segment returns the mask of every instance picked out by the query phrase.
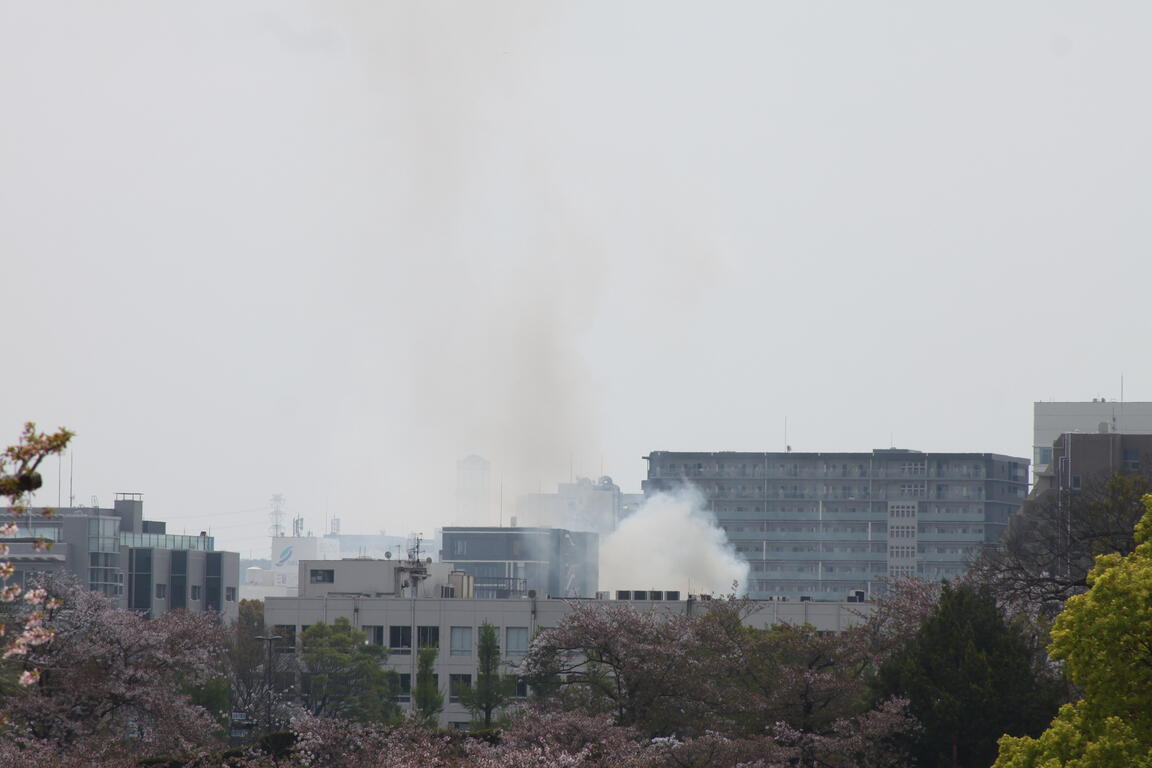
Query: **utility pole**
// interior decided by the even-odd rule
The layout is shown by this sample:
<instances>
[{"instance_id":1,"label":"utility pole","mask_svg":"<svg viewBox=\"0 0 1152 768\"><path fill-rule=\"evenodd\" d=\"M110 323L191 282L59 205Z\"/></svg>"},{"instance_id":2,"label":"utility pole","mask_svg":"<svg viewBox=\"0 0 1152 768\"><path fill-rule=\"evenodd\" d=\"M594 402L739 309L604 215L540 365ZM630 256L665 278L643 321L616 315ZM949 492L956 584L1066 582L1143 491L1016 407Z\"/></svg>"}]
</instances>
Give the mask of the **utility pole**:
<instances>
[{"instance_id":1,"label":"utility pole","mask_svg":"<svg viewBox=\"0 0 1152 768\"><path fill-rule=\"evenodd\" d=\"M265 734L270 734L272 731L271 710L272 698L272 678L273 642L283 638L277 635L269 636L257 636L257 640L262 640L267 642L267 660L265 670L266 692L265 696L266 722Z\"/></svg>"}]
</instances>

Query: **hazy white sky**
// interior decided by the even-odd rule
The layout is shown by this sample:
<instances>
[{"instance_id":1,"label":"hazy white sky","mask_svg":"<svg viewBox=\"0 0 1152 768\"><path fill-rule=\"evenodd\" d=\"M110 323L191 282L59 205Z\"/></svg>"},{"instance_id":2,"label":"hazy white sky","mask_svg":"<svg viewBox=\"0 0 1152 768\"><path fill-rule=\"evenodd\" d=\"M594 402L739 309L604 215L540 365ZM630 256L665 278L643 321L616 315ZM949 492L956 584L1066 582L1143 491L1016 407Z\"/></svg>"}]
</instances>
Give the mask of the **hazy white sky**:
<instances>
[{"instance_id":1,"label":"hazy white sky","mask_svg":"<svg viewBox=\"0 0 1152 768\"><path fill-rule=\"evenodd\" d=\"M267 499L276 492L318 532L326 515L341 517L344 531L404 533L454 521L455 460L473 451L492 459L506 497L602 470L636 491L650 450L781 450L785 417L794 450L860 450L888 446L1030 455L1031 401L1105 396L1152 400L1147 289L1150 267L1152 8L1145 3L675 2L118 2L0 3L0 282L8 328L0 432L14 439L23 420L75 429L75 496L108 504L116 491L143 491L146 512L178 531L211 527L219 546L266 555ZM55 466L38 501L56 503Z\"/></svg>"}]
</instances>

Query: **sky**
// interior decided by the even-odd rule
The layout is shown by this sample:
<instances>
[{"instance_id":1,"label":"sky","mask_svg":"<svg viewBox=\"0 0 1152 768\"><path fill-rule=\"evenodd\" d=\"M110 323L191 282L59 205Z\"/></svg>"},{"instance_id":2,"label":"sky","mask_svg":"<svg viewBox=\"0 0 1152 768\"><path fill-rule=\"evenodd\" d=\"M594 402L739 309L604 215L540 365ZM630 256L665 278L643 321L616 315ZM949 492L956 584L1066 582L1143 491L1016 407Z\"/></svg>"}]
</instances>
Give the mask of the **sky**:
<instances>
[{"instance_id":1,"label":"sky","mask_svg":"<svg viewBox=\"0 0 1152 768\"><path fill-rule=\"evenodd\" d=\"M1152 110L1146 97L1152 6L1137 2L904 3L616 1L208 2L0 3L0 284L7 329L0 429L13 442L25 420L76 431L72 455L46 466L38 503L111 503L115 492L143 492L146 516L169 521L169 532L211 530L219 547L266 557L269 499L275 493L318 534L336 517L344 532L405 534L454 523L496 524L455 518L456 460L474 453L492 460L492 485L507 515L519 493L551 490L574 475L611 475L627 491L638 491L651 450L862 451L884 446L1030 456L1032 401L1118 398L1152 400L1146 287L1152 270Z\"/></svg>"}]
</instances>

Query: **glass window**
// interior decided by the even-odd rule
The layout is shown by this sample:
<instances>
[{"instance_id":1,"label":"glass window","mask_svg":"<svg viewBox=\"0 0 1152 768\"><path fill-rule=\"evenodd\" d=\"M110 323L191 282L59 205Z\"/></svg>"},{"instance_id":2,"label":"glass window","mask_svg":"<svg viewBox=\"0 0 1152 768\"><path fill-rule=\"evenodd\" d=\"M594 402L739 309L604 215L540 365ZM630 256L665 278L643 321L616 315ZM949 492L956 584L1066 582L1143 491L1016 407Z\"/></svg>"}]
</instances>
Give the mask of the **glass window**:
<instances>
[{"instance_id":1,"label":"glass window","mask_svg":"<svg viewBox=\"0 0 1152 768\"><path fill-rule=\"evenodd\" d=\"M523 654L527 652L528 648L528 627L506 627L506 644L505 649L507 654Z\"/></svg>"},{"instance_id":2,"label":"glass window","mask_svg":"<svg viewBox=\"0 0 1152 768\"><path fill-rule=\"evenodd\" d=\"M192 585L190 589L191 591L191 600L200 600L202 596L202 587L199 585Z\"/></svg>"},{"instance_id":3,"label":"glass window","mask_svg":"<svg viewBox=\"0 0 1152 768\"><path fill-rule=\"evenodd\" d=\"M394 701L402 702L406 702L410 701L411 693L411 673L401 673L398 675L399 681L399 691Z\"/></svg>"},{"instance_id":4,"label":"glass window","mask_svg":"<svg viewBox=\"0 0 1152 768\"><path fill-rule=\"evenodd\" d=\"M155 595L156 599L165 599L167 596L167 584L157 583L155 586Z\"/></svg>"},{"instance_id":5,"label":"glass window","mask_svg":"<svg viewBox=\"0 0 1152 768\"><path fill-rule=\"evenodd\" d=\"M225 587L225 600L229 602L235 602L236 598L236 587Z\"/></svg>"},{"instance_id":6,"label":"glass window","mask_svg":"<svg viewBox=\"0 0 1152 768\"><path fill-rule=\"evenodd\" d=\"M450 655L457 655L466 656L472 654L472 627L466 626L454 626L450 628L451 644Z\"/></svg>"},{"instance_id":7,"label":"glass window","mask_svg":"<svg viewBox=\"0 0 1152 768\"><path fill-rule=\"evenodd\" d=\"M412 640L411 626L391 626L389 635L390 641L390 648L392 653L404 655L411 654Z\"/></svg>"},{"instance_id":8,"label":"glass window","mask_svg":"<svg viewBox=\"0 0 1152 768\"><path fill-rule=\"evenodd\" d=\"M417 644L419 648L439 648L439 626L419 626L417 629Z\"/></svg>"},{"instance_id":9,"label":"glass window","mask_svg":"<svg viewBox=\"0 0 1152 768\"><path fill-rule=\"evenodd\" d=\"M310 571L310 582L314 584L321 583L334 583L334 570L330 569L314 569Z\"/></svg>"},{"instance_id":10,"label":"glass window","mask_svg":"<svg viewBox=\"0 0 1152 768\"><path fill-rule=\"evenodd\" d=\"M366 644L384 645L384 626L380 625L365 625L360 628L366 634Z\"/></svg>"},{"instance_id":11,"label":"glass window","mask_svg":"<svg viewBox=\"0 0 1152 768\"><path fill-rule=\"evenodd\" d=\"M449 701L453 703L459 703L461 691L471 688L471 673L465 674L450 674L449 679Z\"/></svg>"}]
</instances>

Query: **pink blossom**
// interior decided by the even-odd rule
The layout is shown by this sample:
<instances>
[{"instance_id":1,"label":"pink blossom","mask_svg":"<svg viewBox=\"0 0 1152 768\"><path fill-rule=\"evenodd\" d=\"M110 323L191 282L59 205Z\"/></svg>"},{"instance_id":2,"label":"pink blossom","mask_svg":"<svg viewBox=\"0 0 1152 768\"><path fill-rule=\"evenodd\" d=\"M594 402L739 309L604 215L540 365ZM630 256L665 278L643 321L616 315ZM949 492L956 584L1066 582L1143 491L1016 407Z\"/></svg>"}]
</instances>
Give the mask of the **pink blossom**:
<instances>
[{"instance_id":1,"label":"pink blossom","mask_svg":"<svg viewBox=\"0 0 1152 768\"><path fill-rule=\"evenodd\" d=\"M23 686L29 686L34 684L39 681L41 673L39 669L31 669L23 672L19 679L19 684Z\"/></svg>"}]
</instances>

